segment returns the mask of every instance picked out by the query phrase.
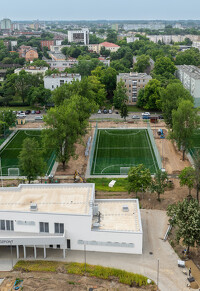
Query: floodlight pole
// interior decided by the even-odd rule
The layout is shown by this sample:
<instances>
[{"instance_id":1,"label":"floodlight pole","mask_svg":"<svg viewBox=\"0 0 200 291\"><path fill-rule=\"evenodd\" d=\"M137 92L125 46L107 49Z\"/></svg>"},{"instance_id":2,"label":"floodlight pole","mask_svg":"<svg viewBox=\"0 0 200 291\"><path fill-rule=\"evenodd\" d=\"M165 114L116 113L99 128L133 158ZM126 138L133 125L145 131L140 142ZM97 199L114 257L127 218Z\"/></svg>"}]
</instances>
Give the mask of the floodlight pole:
<instances>
[{"instance_id":1,"label":"floodlight pole","mask_svg":"<svg viewBox=\"0 0 200 291\"><path fill-rule=\"evenodd\" d=\"M1 158L0 156L0 161L1 175L1 185L3 188L3 182L2 171L2 167Z\"/></svg>"}]
</instances>

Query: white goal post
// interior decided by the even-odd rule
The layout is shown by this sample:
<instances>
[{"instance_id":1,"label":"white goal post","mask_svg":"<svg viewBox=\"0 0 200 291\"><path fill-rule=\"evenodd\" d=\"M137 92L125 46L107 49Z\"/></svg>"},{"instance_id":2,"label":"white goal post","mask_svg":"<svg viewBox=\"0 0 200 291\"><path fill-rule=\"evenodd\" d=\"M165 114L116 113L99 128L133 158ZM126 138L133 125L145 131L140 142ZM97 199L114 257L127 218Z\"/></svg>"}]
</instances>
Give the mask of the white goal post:
<instances>
[{"instance_id":1,"label":"white goal post","mask_svg":"<svg viewBox=\"0 0 200 291\"><path fill-rule=\"evenodd\" d=\"M120 175L128 175L128 173L130 169L130 167L120 167Z\"/></svg>"},{"instance_id":2,"label":"white goal post","mask_svg":"<svg viewBox=\"0 0 200 291\"><path fill-rule=\"evenodd\" d=\"M8 168L8 176L19 176L20 172L19 173L19 168Z\"/></svg>"}]
</instances>

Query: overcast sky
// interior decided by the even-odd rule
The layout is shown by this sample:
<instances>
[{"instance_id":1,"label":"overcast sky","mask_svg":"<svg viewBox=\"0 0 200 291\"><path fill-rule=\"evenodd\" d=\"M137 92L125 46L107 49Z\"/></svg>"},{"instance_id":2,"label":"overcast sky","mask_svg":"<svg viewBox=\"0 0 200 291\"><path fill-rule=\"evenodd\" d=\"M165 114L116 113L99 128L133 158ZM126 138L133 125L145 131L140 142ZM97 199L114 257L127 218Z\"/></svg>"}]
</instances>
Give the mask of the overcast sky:
<instances>
[{"instance_id":1,"label":"overcast sky","mask_svg":"<svg viewBox=\"0 0 200 291\"><path fill-rule=\"evenodd\" d=\"M92 0L57 0L35 0L31 2L24 0L14 0L4 1L2 0L0 4L0 19L5 18L9 18L12 20L31 20L35 19L48 20L95 20L99 19L114 20L118 19L131 20L136 20L143 19L148 20L161 19L165 20L182 19L200 19L200 0L192 0L188 1L184 0L102 0L98 1Z\"/></svg>"}]
</instances>

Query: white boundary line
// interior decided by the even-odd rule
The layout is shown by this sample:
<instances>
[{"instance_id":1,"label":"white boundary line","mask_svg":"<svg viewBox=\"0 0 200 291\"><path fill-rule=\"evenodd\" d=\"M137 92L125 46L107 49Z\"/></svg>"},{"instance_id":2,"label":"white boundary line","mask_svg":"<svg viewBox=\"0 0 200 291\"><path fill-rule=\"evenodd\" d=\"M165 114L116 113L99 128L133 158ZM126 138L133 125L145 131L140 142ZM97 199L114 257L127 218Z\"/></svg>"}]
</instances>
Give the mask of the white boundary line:
<instances>
[{"instance_id":1,"label":"white boundary line","mask_svg":"<svg viewBox=\"0 0 200 291\"><path fill-rule=\"evenodd\" d=\"M154 164L155 168L156 171L156 166L153 153L152 152L152 147L151 147L149 139L151 137L147 136L150 134L147 135L147 130L145 131L146 133L146 135L150 149L150 150Z\"/></svg>"},{"instance_id":2,"label":"white boundary line","mask_svg":"<svg viewBox=\"0 0 200 291\"><path fill-rule=\"evenodd\" d=\"M108 134L108 135L119 136L130 136L139 134L141 131L140 129L135 129L139 131L137 133L125 134L117 134L109 132L107 131L109 130L104 129L104 132ZM121 130L133 130L131 129L118 129ZM113 129L108 129L111 130Z\"/></svg>"},{"instance_id":3,"label":"white boundary line","mask_svg":"<svg viewBox=\"0 0 200 291\"><path fill-rule=\"evenodd\" d=\"M95 174L96 164L97 155L98 151L99 140L100 134L100 130L99 132L98 139L96 151L95 160L93 171L93 174ZM98 135L98 132L97 133Z\"/></svg>"},{"instance_id":4,"label":"white boundary line","mask_svg":"<svg viewBox=\"0 0 200 291\"><path fill-rule=\"evenodd\" d=\"M13 140L18 134L20 132L18 131L17 130L16 134L14 134L12 138L11 138L5 146L5 148L4 146L0 152L1 155L3 152L7 147Z\"/></svg>"},{"instance_id":5,"label":"white boundary line","mask_svg":"<svg viewBox=\"0 0 200 291\"><path fill-rule=\"evenodd\" d=\"M26 130L24 132L27 136L36 137L41 137L41 133L40 135L34 135L28 134ZM36 129L35 131L37 131Z\"/></svg>"},{"instance_id":6,"label":"white boundary line","mask_svg":"<svg viewBox=\"0 0 200 291\"><path fill-rule=\"evenodd\" d=\"M110 150L117 149L149 149L149 147L104 147L100 148L97 148L102 150L105 149L112 149Z\"/></svg>"}]
</instances>

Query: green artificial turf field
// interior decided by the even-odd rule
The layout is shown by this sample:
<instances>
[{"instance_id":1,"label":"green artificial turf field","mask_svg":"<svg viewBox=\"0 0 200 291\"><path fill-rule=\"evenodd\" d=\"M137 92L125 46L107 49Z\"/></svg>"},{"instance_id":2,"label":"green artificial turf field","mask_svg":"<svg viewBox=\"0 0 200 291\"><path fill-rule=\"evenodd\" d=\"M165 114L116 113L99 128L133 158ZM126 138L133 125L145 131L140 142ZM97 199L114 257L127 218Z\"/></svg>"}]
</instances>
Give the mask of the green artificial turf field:
<instances>
[{"instance_id":1,"label":"green artificial turf field","mask_svg":"<svg viewBox=\"0 0 200 291\"><path fill-rule=\"evenodd\" d=\"M193 158L194 159L197 152L197 150L200 154L200 129L199 129L197 130L196 130L192 138L192 146L190 150L189 151L191 155Z\"/></svg>"},{"instance_id":2,"label":"green artificial turf field","mask_svg":"<svg viewBox=\"0 0 200 291\"><path fill-rule=\"evenodd\" d=\"M23 140L28 137L31 138L35 138L39 143L41 146L41 131L39 130L18 130L12 138L8 142L0 151L0 152L2 171L3 176L8 176L8 169L11 168L19 168L19 164L18 157L22 148ZM48 149L44 154L44 159L47 165L46 172L47 176L49 174L54 164L55 160L55 155L53 149ZM15 171L11 171L11 173L18 173Z\"/></svg>"},{"instance_id":3,"label":"green artificial turf field","mask_svg":"<svg viewBox=\"0 0 200 291\"><path fill-rule=\"evenodd\" d=\"M156 172L158 168L158 165L150 138L147 129L99 129L97 132L96 141L91 169L91 175L118 175L127 174L130 167L140 164L144 164L148 168L149 168L152 174Z\"/></svg>"}]
</instances>

